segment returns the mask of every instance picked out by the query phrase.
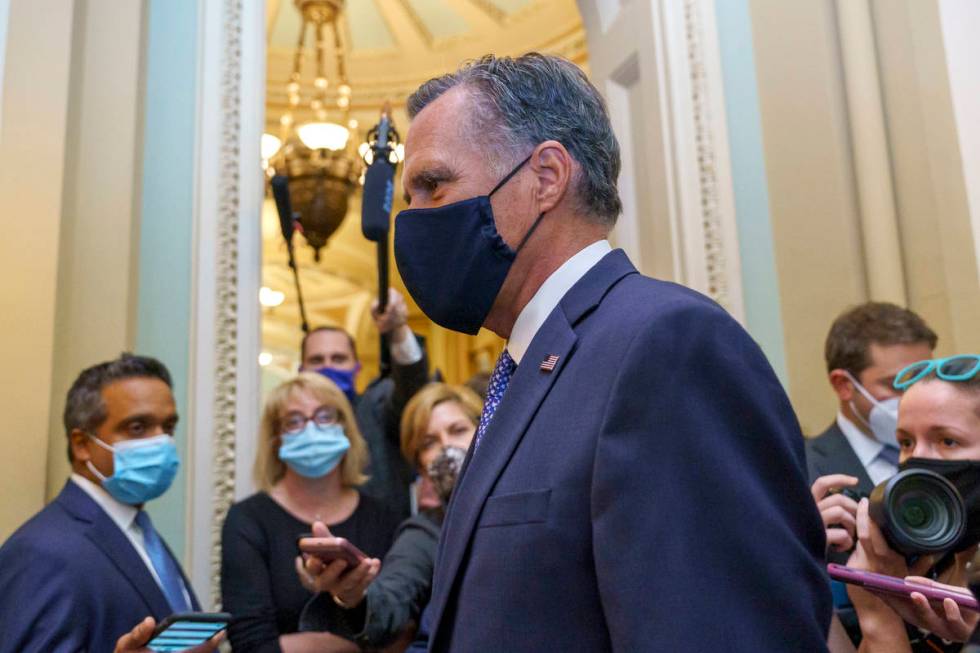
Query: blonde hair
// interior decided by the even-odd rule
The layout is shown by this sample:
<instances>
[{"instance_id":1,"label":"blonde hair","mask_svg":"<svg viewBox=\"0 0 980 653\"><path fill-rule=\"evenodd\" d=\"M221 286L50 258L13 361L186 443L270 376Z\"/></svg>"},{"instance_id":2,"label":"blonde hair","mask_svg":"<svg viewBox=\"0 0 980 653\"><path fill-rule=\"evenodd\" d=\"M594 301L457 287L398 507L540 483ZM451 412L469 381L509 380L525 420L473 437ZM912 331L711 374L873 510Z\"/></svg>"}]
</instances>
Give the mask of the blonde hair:
<instances>
[{"instance_id":1,"label":"blonde hair","mask_svg":"<svg viewBox=\"0 0 980 653\"><path fill-rule=\"evenodd\" d=\"M344 394L332 381L317 373L303 372L293 379L282 383L271 391L266 399L260 424L258 451L253 470L254 479L261 490L268 490L285 476L286 466L278 456L282 428L279 416L290 399L298 394L307 393L324 405L336 408L338 412L338 421L351 444L340 464L341 482L344 487L359 486L368 479L364 472L369 458L367 446L357 426L352 407Z\"/></svg>"},{"instance_id":2,"label":"blonde hair","mask_svg":"<svg viewBox=\"0 0 980 653\"><path fill-rule=\"evenodd\" d=\"M430 383L424 387L409 401L404 410L400 426L401 449L404 456L413 466L418 465L418 455L421 448L421 444L428 429L428 424L433 410L437 405L451 401L456 403L476 427L479 423L483 405L478 395L466 386L454 386L443 383Z\"/></svg>"}]
</instances>

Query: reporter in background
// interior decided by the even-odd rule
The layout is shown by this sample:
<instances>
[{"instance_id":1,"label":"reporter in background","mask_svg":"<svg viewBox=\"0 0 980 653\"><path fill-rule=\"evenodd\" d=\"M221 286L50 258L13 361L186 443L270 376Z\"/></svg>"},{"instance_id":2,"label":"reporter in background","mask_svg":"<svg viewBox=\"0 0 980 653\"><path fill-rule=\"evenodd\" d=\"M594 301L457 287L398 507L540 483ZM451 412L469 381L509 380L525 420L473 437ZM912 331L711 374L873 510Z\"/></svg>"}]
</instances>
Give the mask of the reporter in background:
<instances>
[{"instance_id":1,"label":"reporter in background","mask_svg":"<svg viewBox=\"0 0 980 653\"><path fill-rule=\"evenodd\" d=\"M825 358L829 382L838 397L838 411L834 421L821 435L806 440L806 454L810 483L829 475L848 475L855 481L843 483L840 478L822 484L820 489L827 490L834 486L852 485L866 494L876 485L896 472L899 455L895 432L899 392L891 385L896 374L908 365L931 356L937 342L937 335L918 314L890 303L868 302L847 310L833 322L825 343ZM826 495L816 494L819 503Z\"/></svg>"},{"instance_id":2,"label":"reporter in background","mask_svg":"<svg viewBox=\"0 0 980 653\"><path fill-rule=\"evenodd\" d=\"M362 395L357 393L356 384L360 366L355 342L351 335L338 327L319 327L304 336L301 345L301 371L318 372L335 383L342 390L353 407L358 427L366 442L370 455L369 479L361 488L362 493L382 501L404 518L410 515L409 488L413 480L413 469L399 454L399 421L404 407L410 398L428 382L428 363L423 348L407 324L407 308L403 296L394 289L389 289L389 298L384 312L377 311L377 301L372 309L372 316L379 333L388 337L391 366L390 376L374 380Z\"/></svg>"},{"instance_id":3,"label":"reporter in background","mask_svg":"<svg viewBox=\"0 0 980 653\"><path fill-rule=\"evenodd\" d=\"M314 520L324 522L338 535L346 538L372 558L381 558L388 550L401 517L380 501L360 492L368 454L347 398L337 385L318 374L302 373L272 390L267 397L260 425L259 447L254 469L255 479L261 491L231 507L222 530L221 584L223 608L235 618L229 629L229 638L234 652L254 652L357 651L356 645L327 633L298 633L299 615L312 594L297 578L298 558L297 537L311 531Z\"/></svg>"},{"instance_id":4,"label":"reporter in background","mask_svg":"<svg viewBox=\"0 0 980 653\"><path fill-rule=\"evenodd\" d=\"M975 553L980 535L980 356L967 355L914 363L897 375L894 387L904 391L899 407L897 437L901 452L901 467L925 468L939 473L956 485L967 505L967 533L958 549L941 556L925 556L909 566L905 557L891 549L881 530L869 517L867 498L862 500L857 511L856 525L858 545L848 562L849 566L898 577L914 576L917 582L966 588L965 566ZM969 611L962 611L954 601L946 599L941 606L932 606L921 593L911 593L909 597L874 595L850 585L848 590L857 611L864 637L859 651L870 653L959 650L959 644L945 644L942 640L965 641L976 626L979 615ZM905 621L932 633L924 637L915 629L906 629ZM933 578L921 577L928 572Z\"/></svg>"},{"instance_id":5,"label":"reporter in background","mask_svg":"<svg viewBox=\"0 0 980 653\"><path fill-rule=\"evenodd\" d=\"M372 650L390 645L394 641L407 642L421 614L430 597L435 554L446 503L455 484L457 473L475 432L482 409L482 400L467 387L432 382L424 388L407 404L401 423L402 452L423 478L428 478L439 496L440 505L436 508L421 511L401 525L391 550L385 557L379 575L372 580L367 573L359 575L361 582L350 583L344 573L336 574L314 556L309 557L306 567L311 588L320 593L305 608L301 621L302 630L331 631L353 640L366 649ZM318 535L331 536L325 527Z\"/></svg>"},{"instance_id":6,"label":"reporter in background","mask_svg":"<svg viewBox=\"0 0 980 653\"><path fill-rule=\"evenodd\" d=\"M72 473L58 497L22 526L0 548L0 653L97 653L111 650L118 638L149 615L159 622L171 614L201 610L188 580L143 507L168 490L180 466L173 437L178 418L169 371L156 359L123 353L119 358L89 367L78 376L67 393L63 418Z\"/></svg>"}]
</instances>

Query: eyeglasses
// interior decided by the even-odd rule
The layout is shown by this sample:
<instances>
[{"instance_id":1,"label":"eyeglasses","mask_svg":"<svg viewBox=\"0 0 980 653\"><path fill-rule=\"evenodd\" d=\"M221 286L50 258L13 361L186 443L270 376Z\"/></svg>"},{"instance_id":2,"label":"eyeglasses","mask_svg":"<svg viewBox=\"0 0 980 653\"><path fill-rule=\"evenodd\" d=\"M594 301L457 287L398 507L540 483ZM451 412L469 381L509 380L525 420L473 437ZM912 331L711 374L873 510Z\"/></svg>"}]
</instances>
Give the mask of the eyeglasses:
<instances>
[{"instance_id":1,"label":"eyeglasses","mask_svg":"<svg viewBox=\"0 0 980 653\"><path fill-rule=\"evenodd\" d=\"M963 354L945 358L925 360L914 363L901 370L893 382L893 387L898 390L905 390L913 384L927 376L934 371L938 378L948 381L967 381L976 376L980 370L980 355L970 354Z\"/></svg>"},{"instance_id":2,"label":"eyeglasses","mask_svg":"<svg viewBox=\"0 0 980 653\"><path fill-rule=\"evenodd\" d=\"M326 426L338 423L339 415L337 408L327 406L321 406L309 417L297 411L290 412L281 421L285 434L295 434L301 432L310 421L320 427Z\"/></svg>"}]
</instances>

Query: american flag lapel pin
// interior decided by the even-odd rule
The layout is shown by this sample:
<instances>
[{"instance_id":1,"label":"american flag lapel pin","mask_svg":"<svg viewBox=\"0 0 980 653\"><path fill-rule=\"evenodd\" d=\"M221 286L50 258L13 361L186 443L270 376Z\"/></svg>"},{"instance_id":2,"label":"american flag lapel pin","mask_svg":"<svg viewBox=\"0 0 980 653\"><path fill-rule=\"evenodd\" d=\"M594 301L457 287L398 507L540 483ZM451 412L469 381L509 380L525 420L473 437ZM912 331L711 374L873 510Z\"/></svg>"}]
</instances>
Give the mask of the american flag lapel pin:
<instances>
[{"instance_id":1,"label":"american flag lapel pin","mask_svg":"<svg viewBox=\"0 0 980 653\"><path fill-rule=\"evenodd\" d=\"M559 355L548 355L542 362L540 365L540 370L546 372L552 372L554 369L559 359Z\"/></svg>"}]
</instances>

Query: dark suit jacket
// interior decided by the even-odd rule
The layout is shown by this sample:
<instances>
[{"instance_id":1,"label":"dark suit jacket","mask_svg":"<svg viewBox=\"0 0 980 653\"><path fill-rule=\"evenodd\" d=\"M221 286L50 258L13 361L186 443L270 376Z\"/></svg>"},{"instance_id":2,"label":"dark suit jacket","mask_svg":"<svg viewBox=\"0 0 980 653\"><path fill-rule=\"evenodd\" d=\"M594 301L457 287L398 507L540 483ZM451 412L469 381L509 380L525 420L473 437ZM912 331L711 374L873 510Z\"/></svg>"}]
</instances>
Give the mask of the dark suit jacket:
<instances>
[{"instance_id":1,"label":"dark suit jacket","mask_svg":"<svg viewBox=\"0 0 980 653\"><path fill-rule=\"evenodd\" d=\"M404 519L410 515L409 487L414 479L415 469L402 455L400 445L400 419L405 406L411 397L428 382L428 360L424 354L422 359L415 364L403 366L393 362L390 376L376 380L355 401L356 420L368 446L370 457L367 483L359 489L382 502Z\"/></svg>"},{"instance_id":2,"label":"dark suit jacket","mask_svg":"<svg viewBox=\"0 0 980 653\"><path fill-rule=\"evenodd\" d=\"M824 651L832 601L823 567L824 532L806 483L801 433L788 399L758 346L728 314L708 299L686 288L640 276L621 250L608 254L568 292L535 336L454 494L441 536L431 604L432 651L580 652ZM550 354L559 357L553 372L540 369L540 363Z\"/></svg>"},{"instance_id":3,"label":"dark suit jacket","mask_svg":"<svg viewBox=\"0 0 980 653\"><path fill-rule=\"evenodd\" d=\"M88 653L111 652L118 638L149 615L159 622L171 614L167 600L140 556L126 536L103 510L76 484L69 481L55 500L18 529L0 548L0 653ZM188 590L195 610L201 610L186 577L184 583Z\"/></svg>"},{"instance_id":4,"label":"dark suit jacket","mask_svg":"<svg viewBox=\"0 0 980 653\"><path fill-rule=\"evenodd\" d=\"M859 478L857 489L868 494L875 487L866 470L835 421L829 428L820 435L806 440L805 448L809 480L811 484L819 477L831 474L847 474Z\"/></svg>"}]
</instances>

